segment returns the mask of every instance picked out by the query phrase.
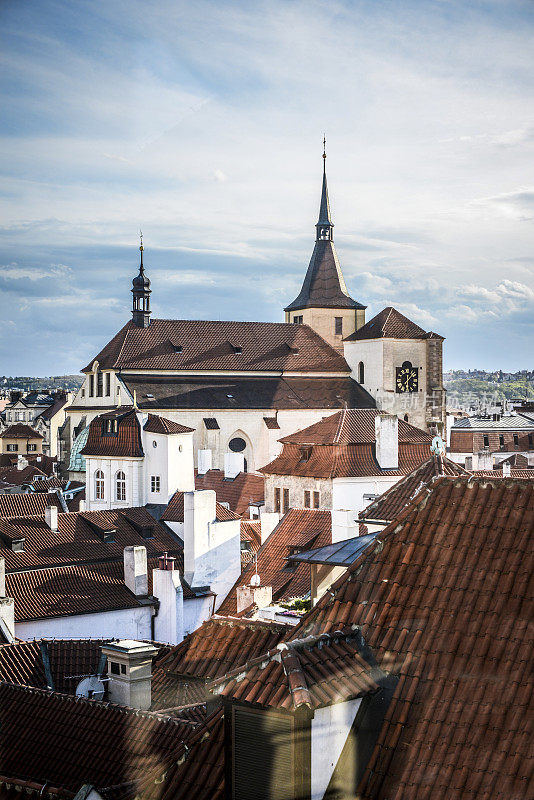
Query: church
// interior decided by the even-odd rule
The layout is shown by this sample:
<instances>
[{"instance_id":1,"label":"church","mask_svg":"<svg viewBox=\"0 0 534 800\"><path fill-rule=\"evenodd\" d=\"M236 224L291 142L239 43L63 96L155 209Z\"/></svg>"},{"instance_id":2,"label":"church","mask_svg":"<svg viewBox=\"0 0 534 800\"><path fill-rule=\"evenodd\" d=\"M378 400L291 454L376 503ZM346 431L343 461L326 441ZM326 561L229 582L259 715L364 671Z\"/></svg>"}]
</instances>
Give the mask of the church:
<instances>
[{"instance_id":1,"label":"church","mask_svg":"<svg viewBox=\"0 0 534 800\"><path fill-rule=\"evenodd\" d=\"M242 453L245 469L254 473L279 455L281 447L279 440L341 409L383 409L424 430L443 432L445 419L445 393L442 382L442 336L422 329L390 306L366 323L366 306L349 296L336 250L326 177L326 155L323 151L322 191L313 252L299 295L284 309L284 323L152 319L150 306L151 284L143 263L144 249L141 241L139 271L132 283L132 318L82 370L86 377L69 409L71 442L96 416L125 405L146 413L156 413L193 430L193 451L212 462L203 467L223 470L225 453Z\"/></svg>"}]
</instances>

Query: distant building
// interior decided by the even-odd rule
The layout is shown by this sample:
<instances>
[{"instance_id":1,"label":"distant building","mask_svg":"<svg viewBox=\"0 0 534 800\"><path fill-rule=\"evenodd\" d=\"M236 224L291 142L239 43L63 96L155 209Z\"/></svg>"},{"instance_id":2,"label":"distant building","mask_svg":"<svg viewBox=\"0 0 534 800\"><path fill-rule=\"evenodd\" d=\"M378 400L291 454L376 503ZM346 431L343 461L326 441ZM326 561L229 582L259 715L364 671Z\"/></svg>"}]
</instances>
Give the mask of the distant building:
<instances>
[{"instance_id":1,"label":"distant building","mask_svg":"<svg viewBox=\"0 0 534 800\"><path fill-rule=\"evenodd\" d=\"M0 434L0 454L10 454L25 457L29 455L33 456L42 453L43 442L44 436L36 430L26 424L16 423L5 428Z\"/></svg>"},{"instance_id":2,"label":"distant building","mask_svg":"<svg viewBox=\"0 0 534 800\"><path fill-rule=\"evenodd\" d=\"M42 452L52 457L57 457L59 453L58 447L59 431L65 422L66 416L66 410L73 395L63 390L58 390L54 392L45 392L33 391L26 394L20 391L11 392L9 402L0 416L0 431L16 423L26 423L43 436Z\"/></svg>"},{"instance_id":3,"label":"distant building","mask_svg":"<svg viewBox=\"0 0 534 800\"><path fill-rule=\"evenodd\" d=\"M529 417L528 413L522 414L512 412L503 414L496 413L490 416L477 416L456 420L450 431L450 440L449 457L469 470L492 470L493 466L507 459L511 453L521 453L526 457L529 464L534 464L534 420Z\"/></svg>"}]
</instances>

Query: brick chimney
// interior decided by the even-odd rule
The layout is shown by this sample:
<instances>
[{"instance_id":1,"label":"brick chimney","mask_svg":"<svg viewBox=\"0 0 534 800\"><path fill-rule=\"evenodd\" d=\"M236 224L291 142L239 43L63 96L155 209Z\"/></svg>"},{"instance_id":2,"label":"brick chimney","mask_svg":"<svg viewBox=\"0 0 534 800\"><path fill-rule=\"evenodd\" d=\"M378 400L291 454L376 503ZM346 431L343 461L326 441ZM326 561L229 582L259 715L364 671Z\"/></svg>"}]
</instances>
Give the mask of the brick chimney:
<instances>
[{"instance_id":1,"label":"brick chimney","mask_svg":"<svg viewBox=\"0 0 534 800\"><path fill-rule=\"evenodd\" d=\"M398 469L398 417L381 412L375 417L375 435L376 445L375 449L377 462L382 469Z\"/></svg>"},{"instance_id":2,"label":"brick chimney","mask_svg":"<svg viewBox=\"0 0 534 800\"><path fill-rule=\"evenodd\" d=\"M128 546L124 548L124 582L128 589L137 597L146 597L148 594L148 583L147 554L146 547L140 546Z\"/></svg>"},{"instance_id":3,"label":"brick chimney","mask_svg":"<svg viewBox=\"0 0 534 800\"><path fill-rule=\"evenodd\" d=\"M108 698L112 702L142 710L149 710L151 702L152 657L157 653L157 649L149 644L133 640L121 640L106 643L101 649L107 659L108 687Z\"/></svg>"}]
</instances>

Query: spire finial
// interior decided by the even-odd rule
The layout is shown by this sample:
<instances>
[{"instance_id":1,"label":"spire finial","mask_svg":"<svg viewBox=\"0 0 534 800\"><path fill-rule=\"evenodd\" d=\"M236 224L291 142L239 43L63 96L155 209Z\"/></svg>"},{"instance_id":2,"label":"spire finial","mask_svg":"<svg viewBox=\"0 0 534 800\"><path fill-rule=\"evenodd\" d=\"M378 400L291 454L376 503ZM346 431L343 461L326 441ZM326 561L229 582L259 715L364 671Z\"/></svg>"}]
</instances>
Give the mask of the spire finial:
<instances>
[{"instance_id":1,"label":"spire finial","mask_svg":"<svg viewBox=\"0 0 534 800\"><path fill-rule=\"evenodd\" d=\"M143 253L144 249L143 244L143 234L141 228L139 232L140 238L140 245L139 249L141 254L140 269L140 270L144 270L143 263Z\"/></svg>"},{"instance_id":2,"label":"spire finial","mask_svg":"<svg viewBox=\"0 0 534 800\"><path fill-rule=\"evenodd\" d=\"M323 159L323 163L324 169L325 171L326 159L326 137L324 133L323 142L323 153L322 155Z\"/></svg>"}]
</instances>

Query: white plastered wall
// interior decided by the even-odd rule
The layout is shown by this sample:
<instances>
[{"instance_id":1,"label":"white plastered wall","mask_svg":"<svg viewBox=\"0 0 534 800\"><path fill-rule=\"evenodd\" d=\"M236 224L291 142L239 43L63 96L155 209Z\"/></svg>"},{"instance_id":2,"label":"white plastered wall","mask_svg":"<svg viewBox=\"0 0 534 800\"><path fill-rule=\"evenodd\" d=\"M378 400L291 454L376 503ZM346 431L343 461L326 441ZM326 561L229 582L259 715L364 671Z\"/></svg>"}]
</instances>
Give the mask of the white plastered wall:
<instances>
[{"instance_id":1,"label":"white plastered wall","mask_svg":"<svg viewBox=\"0 0 534 800\"><path fill-rule=\"evenodd\" d=\"M311 794L312 800L322 800L342 751L361 703L361 698L317 709L311 723Z\"/></svg>"},{"instance_id":2,"label":"white plastered wall","mask_svg":"<svg viewBox=\"0 0 534 800\"><path fill-rule=\"evenodd\" d=\"M90 614L84 614L21 622L15 623L15 632L17 637L27 640L35 638L100 638L137 639L151 639L151 622L152 606L145 606L136 608L109 611Z\"/></svg>"}]
</instances>

